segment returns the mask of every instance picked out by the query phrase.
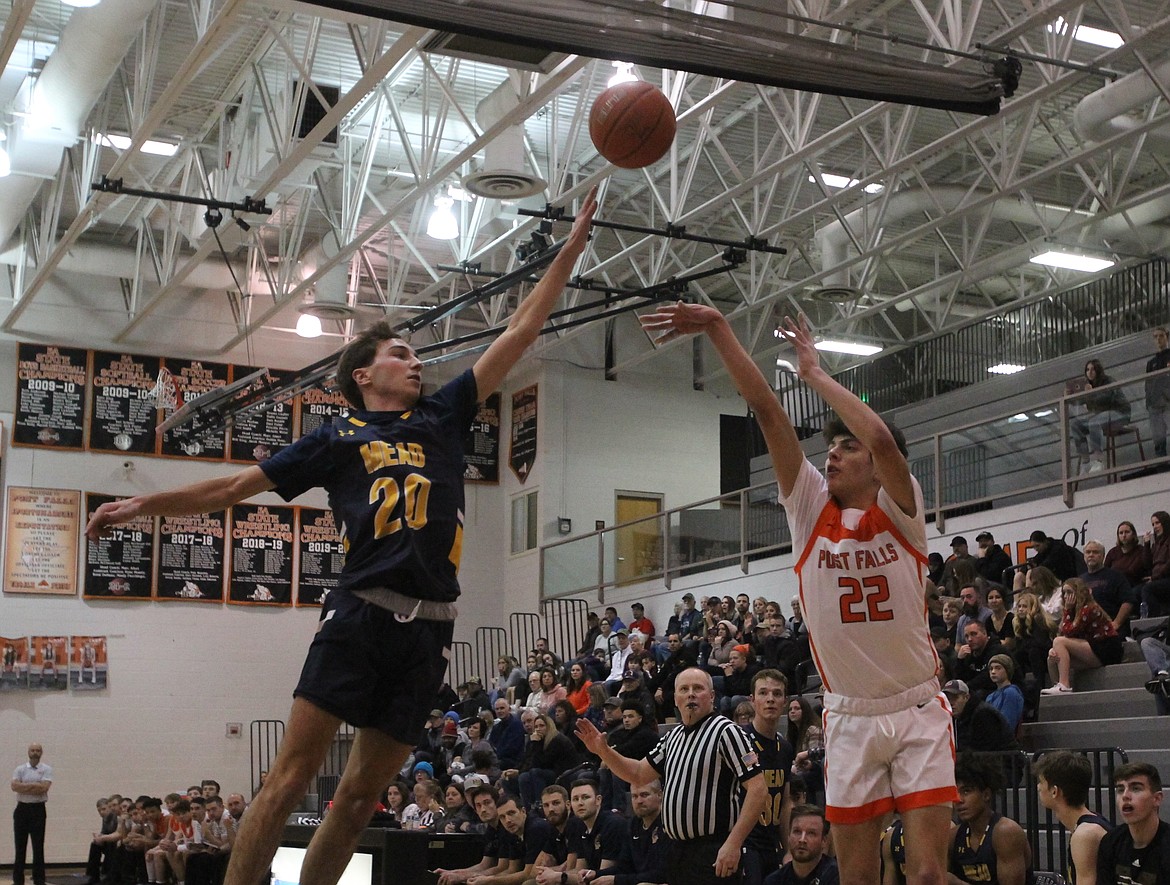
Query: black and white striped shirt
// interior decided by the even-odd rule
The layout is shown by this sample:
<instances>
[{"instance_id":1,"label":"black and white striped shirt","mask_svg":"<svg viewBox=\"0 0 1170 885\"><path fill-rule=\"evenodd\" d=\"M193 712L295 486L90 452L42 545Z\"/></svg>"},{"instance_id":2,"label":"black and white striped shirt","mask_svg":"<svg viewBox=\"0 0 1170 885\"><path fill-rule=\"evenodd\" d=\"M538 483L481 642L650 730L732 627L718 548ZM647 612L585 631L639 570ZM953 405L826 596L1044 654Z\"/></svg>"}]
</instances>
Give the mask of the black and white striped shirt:
<instances>
[{"instance_id":1,"label":"black and white striped shirt","mask_svg":"<svg viewBox=\"0 0 1170 885\"><path fill-rule=\"evenodd\" d=\"M740 812L740 783L762 773L755 752L743 730L729 719L713 713L694 725L676 727L663 737L646 758L659 774L663 783L661 817L666 834L677 841L713 836L724 837L730 832Z\"/></svg>"}]
</instances>

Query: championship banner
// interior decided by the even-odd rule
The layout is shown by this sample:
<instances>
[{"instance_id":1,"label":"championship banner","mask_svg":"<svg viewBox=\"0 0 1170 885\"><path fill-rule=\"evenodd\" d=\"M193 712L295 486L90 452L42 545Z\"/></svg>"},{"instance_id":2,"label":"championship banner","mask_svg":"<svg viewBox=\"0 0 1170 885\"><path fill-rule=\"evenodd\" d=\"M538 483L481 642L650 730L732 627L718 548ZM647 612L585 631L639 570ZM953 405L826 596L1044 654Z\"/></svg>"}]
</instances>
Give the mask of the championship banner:
<instances>
[{"instance_id":1,"label":"championship banner","mask_svg":"<svg viewBox=\"0 0 1170 885\"><path fill-rule=\"evenodd\" d=\"M239 504L232 507L230 513L231 537L231 558L228 602L236 604L291 606L294 536L294 507Z\"/></svg>"},{"instance_id":2,"label":"championship banner","mask_svg":"<svg viewBox=\"0 0 1170 885\"><path fill-rule=\"evenodd\" d=\"M537 451L537 418L538 388L536 384L513 393L512 397L511 442L509 465L519 481L523 484L528 477L535 462Z\"/></svg>"},{"instance_id":3,"label":"championship banner","mask_svg":"<svg viewBox=\"0 0 1170 885\"><path fill-rule=\"evenodd\" d=\"M17 387L13 444L21 446L40 446L61 449L82 449L84 441L85 410L87 378L88 352L84 349L20 343L18 347Z\"/></svg>"},{"instance_id":4,"label":"championship banner","mask_svg":"<svg viewBox=\"0 0 1170 885\"><path fill-rule=\"evenodd\" d=\"M226 364L196 360L187 361L166 359L163 363L173 379L180 404L188 402L204 394L228 385L230 377L230 367ZM166 432L159 447L163 456L183 457L212 460L223 460L226 453L226 432L196 439L186 438L180 440L175 438L173 432Z\"/></svg>"},{"instance_id":5,"label":"championship banner","mask_svg":"<svg viewBox=\"0 0 1170 885\"><path fill-rule=\"evenodd\" d=\"M152 393L161 364L158 357L137 357L129 354L98 351L91 354L89 449L93 451L148 454L155 453L155 426L157 422L157 411Z\"/></svg>"},{"instance_id":6,"label":"championship banner","mask_svg":"<svg viewBox=\"0 0 1170 885\"><path fill-rule=\"evenodd\" d=\"M152 596L152 579L155 536L154 518L150 516L139 516L128 523L109 527L98 541L86 540L85 569L83 596L88 599L150 600ZM86 493L87 522L102 504L119 500L116 496Z\"/></svg>"},{"instance_id":7,"label":"championship banner","mask_svg":"<svg viewBox=\"0 0 1170 885\"><path fill-rule=\"evenodd\" d=\"M464 442L464 480L472 482L499 483L500 452L500 418L501 396L498 391L490 395L479 407Z\"/></svg>"},{"instance_id":8,"label":"championship banner","mask_svg":"<svg viewBox=\"0 0 1170 885\"><path fill-rule=\"evenodd\" d=\"M299 397L298 420L298 438L309 434L323 424L330 424L334 418L348 415L350 407L340 391L329 391L318 388L311 388L302 392Z\"/></svg>"},{"instance_id":9,"label":"championship banner","mask_svg":"<svg viewBox=\"0 0 1170 885\"><path fill-rule=\"evenodd\" d=\"M345 550L335 524L332 510L301 507L297 509L298 526L297 537L297 558L299 566L296 600L296 606L322 606L327 594L337 587L345 559Z\"/></svg>"},{"instance_id":10,"label":"championship banner","mask_svg":"<svg viewBox=\"0 0 1170 885\"><path fill-rule=\"evenodd\" d=\"M156 597L160 600L175 600L218 603L223 603L225 592L224 564L226 559L227 537L226 511L213 513L160 518L156 586Z\"/></svg>"},{"instance_id":11,"label":"championship banner","mask_svg":"<svg viewBox=\"0 0 1170 885\"><path fill-rule=\"evenodd\" d=\"M69 683L71 688L78 691L96 691L105 689L108 684L108 661L106 636L72 636L71 641L69 675Z\"/></svg>"},{"instance_id":12,"label":"championship banner","mask_svg":"<svg viewBox=\"0 0 1170 885\"><path fill-rule=\"evenodd\" d=\"M262 462L293 442L293 402L290 400L273 404L265 411L251 410L236 417L230 429L230 442L229 459L236 462L257 463ZM234 377L242 378L256 371L256 368L233 366ZM273 382L278 384L292 373L286 371L268 370Z\"/></svg>"},{"instance_id":13,"label":"championship banner","mask_svg":"<svg viewBox=\"0 0 1170 885\"><path fill-rule=\"evenodd\" d=\"M6 500L5 522L6 529L4 569L4 592L45 595L75 595L77 591L77 564L80 529L81 495L79 491L70 490L9 487Z\"/></svg>"}]
</instances>

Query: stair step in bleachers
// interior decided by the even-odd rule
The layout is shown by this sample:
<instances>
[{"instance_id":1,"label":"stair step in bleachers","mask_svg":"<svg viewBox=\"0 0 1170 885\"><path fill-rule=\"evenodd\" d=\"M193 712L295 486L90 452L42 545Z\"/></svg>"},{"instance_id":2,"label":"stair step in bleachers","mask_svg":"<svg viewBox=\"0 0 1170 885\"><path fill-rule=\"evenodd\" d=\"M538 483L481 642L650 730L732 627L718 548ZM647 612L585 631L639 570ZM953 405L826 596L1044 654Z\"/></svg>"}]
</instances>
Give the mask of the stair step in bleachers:
<instances>
[{"instance_id":1,"label":"stair step in bleachers","mask_svg":"<svg viewBox=\"0 0 1170 885\"><path fill-rule=\"evenodd\" d=\"M1076 690L1081 692L1141 687L1150 679L1149 669L1144 662L1118 664L1102 668L1076 673L1073 678Z\"/></svg>"},{"instance_id":2,"label":"stair step in bleachers","mask_svg":"<svg viewBox=\"0 0 1170 885\"><path fill-rule=\"evenodd\" d=\"M1134 618L1129 621L1131 633L1152 630L1162 625L1166 621L1166 617L1150 617L1146 618Z\"/></svg>"},{"instance_id":3,"label":"stair step in bleachers","mask_svg":"<svg viewBox=\"0 0 1170 885\"><path fill-rule=\"evenodd\" d=\"M1069 748L1099 746L1117 746L1127 751L1133 760L1134 748L1149 748L1166 746L1170 730L1166 719L1156 716L1133 716L1119 710L1123 715L1118 718L1045 721L1046 702L1051 698L1043 698L1040 707L1040 721L1021 726L1021 739L1028 749L1053 748Z\"/></svg>"},{"instance_id":4,"label":"stair step in bleachers","mask_svg":"<svg viewBox=\"0 0 1170 885\"><path fill-rule=\"evenodd\" d=\"M1040 718L1045 722L1107 719L1120 716L1131 717L1148 717L1156 715L1156 705L1153 696L1142 687L1131 687L1109 690L1088 691L1078 690L1070 694L1046 696L1041 699Z\"/></svg>"}]
</instances>

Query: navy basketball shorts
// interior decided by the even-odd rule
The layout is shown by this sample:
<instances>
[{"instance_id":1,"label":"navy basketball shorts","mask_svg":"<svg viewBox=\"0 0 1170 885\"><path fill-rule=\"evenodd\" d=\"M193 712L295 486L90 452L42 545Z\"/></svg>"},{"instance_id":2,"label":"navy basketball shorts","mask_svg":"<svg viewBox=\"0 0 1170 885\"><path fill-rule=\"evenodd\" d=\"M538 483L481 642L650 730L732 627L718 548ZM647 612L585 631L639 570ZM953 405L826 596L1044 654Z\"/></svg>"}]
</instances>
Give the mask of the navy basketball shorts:
<instances>
[{"instance_id":1,"label":"navy basketball shorts","mask_svg":"<svg viewBox=\"0 0 1170 885\"><path fill-rule=\"evenodd\" d=\"M400 742L414 747L420 737L446 674L454 628L453 621L403 620L393 612L375 606L345 591L335 590L328 594L316 634L311 645L294 695L358 728L372 727L384 732Z\"/></svg>"}]
</instances>

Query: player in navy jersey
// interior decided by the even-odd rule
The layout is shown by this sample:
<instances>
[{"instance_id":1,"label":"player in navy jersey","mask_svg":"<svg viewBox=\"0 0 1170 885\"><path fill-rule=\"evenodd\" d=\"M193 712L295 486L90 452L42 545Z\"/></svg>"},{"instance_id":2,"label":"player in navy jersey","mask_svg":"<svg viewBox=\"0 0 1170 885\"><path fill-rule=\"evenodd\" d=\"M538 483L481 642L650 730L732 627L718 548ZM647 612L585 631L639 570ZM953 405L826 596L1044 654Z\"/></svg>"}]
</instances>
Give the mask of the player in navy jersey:
<instances>
[{"instance_id":1,"label":"player in navy jersey","mask_svg":"<svg viewBox=\"0 0 1170 885\"><path fill-rule=\"evenodd\" d=\"M1033 764L1039 802L1054 814L1069 833L1068 863L1065 877L1071 885L1096 885L1098 849L1103 837L1113 828L1111 822L1102 816L1089 811L1087 804L1093 774L1091 762L1081 753L1064 749L1042 754Z\"/></svg>"},{"instance_id":2,"label":"player in navy jersey","mask_svg":"<svg viewBox=\"0 0 1170 885\"><path fill-rule=\"evenodd\" d=\"M992 883L996 885L1028 885L1032 884L1031 853L1026 834L1019 824L995 812L992 805L993 794L1003 787L1003 774L995 762L969 754L960 754L956 762L955 773L960 800L956 805L956 815L960 823L954 832L949 858L949 873L960 883Z\"/></svg>"},{"instance_id":3,"label":"player in navy jersey","mask_svg":"<svg viewBox=\"0 0 1170 885\"><path fill-rule=\"evenodd\" d=\"M137 496L99 507L85 530L94 541L110 526L144 516L214 512L271 489L290 500L313 486L325 486L347 551L338 589L329 593L297 687L285 736L265 784L242 822L224 885L253 885L262 878L279 842L285 820L316 775L343 720L359 729L328 815L310 843L301 872L302 882L334 885L347 864L383 790L403 765L422 729L444 676L453 630L463 523L462 445L478 402L494 390L539 334L586 244L596 204L595 189L584 199L568 237L542 279L517 308L508 325L470 369L430 396L421 396L422 365L411 345L384 322L361 333L345 348L338 366L338 384L354 412L314 431L270 459L235 474L160 493Z\"/></svg>"},{"instance_id":4,"label":"player in navy jersey","mask_svg":"<svg viewBox=\"0 0 1170 885\"><path fill-rule=\"evenodd\" d=\"M764 669L755 674L752 680L752 704L754 711L752 722L745 730L756 753L768 793L768 804L756 825L747 836L744 845L744 885L760 885L768 874L778 869L783 855L783 834L787 834L792 802L788 782L795 755L795 750L778 728L787 707L787 681L783 673L774 669Z\"/></svg>"}]
</instances>

